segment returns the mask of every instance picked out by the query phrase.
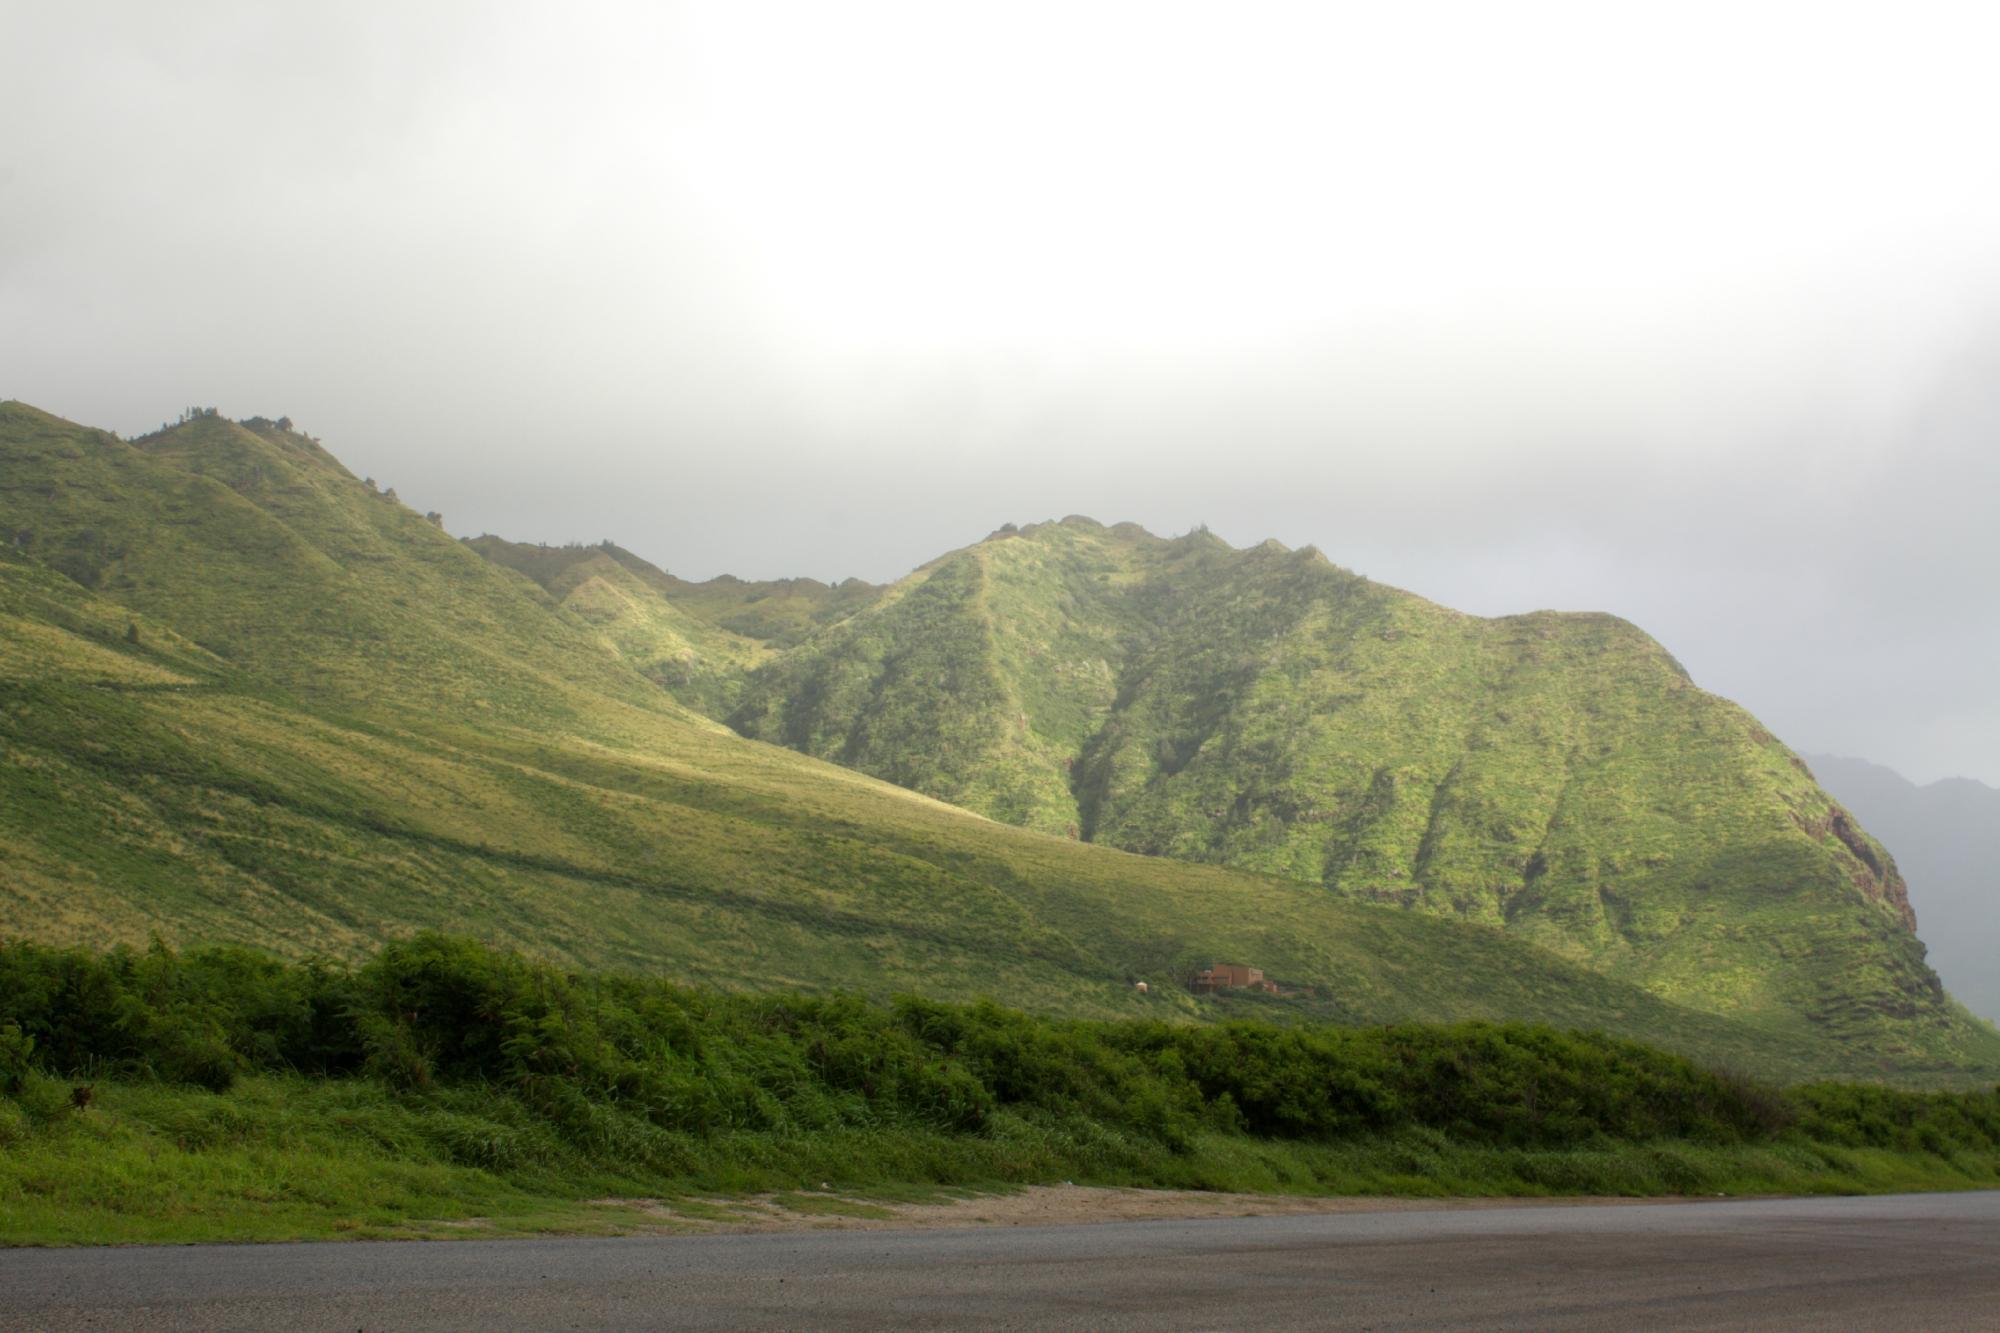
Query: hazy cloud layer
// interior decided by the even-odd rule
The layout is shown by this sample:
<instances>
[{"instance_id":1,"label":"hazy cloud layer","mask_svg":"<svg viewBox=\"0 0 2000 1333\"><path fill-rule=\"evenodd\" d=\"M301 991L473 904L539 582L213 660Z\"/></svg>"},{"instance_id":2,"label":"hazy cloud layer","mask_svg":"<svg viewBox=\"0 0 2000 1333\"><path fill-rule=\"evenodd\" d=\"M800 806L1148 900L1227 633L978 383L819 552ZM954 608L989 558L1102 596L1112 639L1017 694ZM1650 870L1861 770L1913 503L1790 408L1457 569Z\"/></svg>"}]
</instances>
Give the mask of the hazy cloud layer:
<instances>
[{"instance_id":1,"label":"hazy cloud layer","mask_svg":"<svg viewBox=\"0 0 2000 1333\"><path fill-rule=\"evenodd\" d=\"M998 525L1074 513L1321 546L1334 560L1465 609L1610 608L1647 626L1707 685L1744 702L1799 748L1865 754L1923 780L1958 772L2000 783L2000 166L1993 30L1977 5L1476 6L832 5L341 6L84 4L8 8L0 26L0 394L132 433L199 402L235 415L285 413L457 532L622 542L681 573L888 578Z\"/></svg>"}]
</instances>

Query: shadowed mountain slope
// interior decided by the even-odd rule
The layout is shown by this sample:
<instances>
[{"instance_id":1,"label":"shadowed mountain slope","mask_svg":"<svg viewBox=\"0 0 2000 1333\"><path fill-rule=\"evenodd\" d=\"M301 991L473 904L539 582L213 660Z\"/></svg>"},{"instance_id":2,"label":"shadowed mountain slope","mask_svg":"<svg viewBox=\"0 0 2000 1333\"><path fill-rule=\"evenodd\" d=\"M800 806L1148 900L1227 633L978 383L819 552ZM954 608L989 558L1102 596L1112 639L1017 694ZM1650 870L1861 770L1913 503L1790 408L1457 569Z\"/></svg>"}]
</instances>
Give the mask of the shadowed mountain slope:
<instances>
[{"instance_id":1,"label":"shadowed mountain slope","mask_svg":"<svg viewBox=\"0 0 2000 1333\"><path fill-rule=\"evenodd\" d=\"M1273 543L1238 551L1202 531L1172 540L1075 518L1002 532L923 567L868 607L758 671L730 721L739 729L1028 827L1150 854L1228 865L1322 885L1336 895L1488 923L1698 1009L1773 1022L1800 1015L1828 1031L1861 1034L1945 1005L1916 937L1902 881L1887 853L1818 787L1802 763L1738 706L1699 690L1658 643L1613 616L1537 613L1490 620L1457 613Z\"/></svg>"}]
</instances>

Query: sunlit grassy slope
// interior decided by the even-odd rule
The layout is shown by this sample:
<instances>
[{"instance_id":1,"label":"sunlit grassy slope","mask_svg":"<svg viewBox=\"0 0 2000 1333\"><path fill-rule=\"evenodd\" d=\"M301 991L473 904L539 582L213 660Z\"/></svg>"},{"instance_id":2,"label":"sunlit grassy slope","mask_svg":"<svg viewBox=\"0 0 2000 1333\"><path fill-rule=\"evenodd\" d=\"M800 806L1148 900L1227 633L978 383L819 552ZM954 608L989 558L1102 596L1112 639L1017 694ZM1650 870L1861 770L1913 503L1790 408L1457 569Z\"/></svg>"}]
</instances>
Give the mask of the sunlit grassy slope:
<instances>
[{"instance_id":1,"label":"sunlit grassy slope","mask_svg":"<svg viewBox=\"0 0 2000 1333\"><path fill-rule=\"evenodd\" d=\"M1122 853L989 821L857 773L741 738L674 703L594 625L350 475L304 437L205 417L131 444L9 403L0 412L0 734L0 931L53 941L241 941L296 954L356 955L394 933L430 925L522 946L562 964L639 969L727 987L837 987L995 998L1045 1012L1203 1017L1222 1009L1352 1019L1520 1018L1608 1030L1781 1076L1845 1072L1958 1081L2000 1066L2000 1039L1938 1006L1852 1030L1774 1008L1745 1023L1694 1011L1488 928L1340 900L1318 885ZM1261 1004L1198 1001L1174 983L1216 958L1260 964L1297 994Z\"/></svg>"}]
</instances>

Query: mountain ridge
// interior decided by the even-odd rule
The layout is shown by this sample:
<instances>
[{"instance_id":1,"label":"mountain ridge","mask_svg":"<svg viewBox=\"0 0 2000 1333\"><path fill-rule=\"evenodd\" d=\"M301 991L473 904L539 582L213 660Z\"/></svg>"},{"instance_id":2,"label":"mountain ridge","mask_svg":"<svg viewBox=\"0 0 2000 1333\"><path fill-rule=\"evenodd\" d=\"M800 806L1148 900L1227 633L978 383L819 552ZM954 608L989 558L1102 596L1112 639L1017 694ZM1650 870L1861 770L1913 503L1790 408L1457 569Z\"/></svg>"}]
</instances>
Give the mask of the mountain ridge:
<instances>
[{"instance_id":1,"label":"mountain ridge","mask_svg":"<svg viewBox=\"0 0 2000 1333\"><path fill-rule=\"evenodd\" d=\"M1932 988L1895 861L1814 783L1805 765L1738 706L1698 690L1678 661L1631 623L1602 613L1538 612L1486 619L1451 610L1270 542L1237 551L1202 530L1176 539L1077 519L1008 530L926 564L860 611L752 674L731 726L1011 822L1151 854L1215 862L1323 884L1340 894L1488 921L1696 1004L1841 1004L1848 980L1780 999L1751 949L1728 947L1758 917L1793 934L1810 913L1812 948L1846 952L1888 1007L1915 1005Z\"/></svg>"},{"instance_id":2,"label":"mountain ridge","mask_svg":"<svg viewBox=\"0 0 2000 1333\"><path fill-rule=\"evenodd\" d=\"M1625 1032L1719 1061L1809 1076L1838 1072L1959 1081L2000 1065L2000 1047L1939 998L1899 1015L1858 991L1847 1015L1782 1006L1707 1014L1490 928L1345 901L1310 883L1084 845L991 821L853 771L742 738L678 701L624 657L615 639L522 574L504 569L285 431L204 416L131 443L13 404L0 408L0 832L0 930L55 940L237 940L296 954L356 953L387 936L431 926L533 948L563 965L636 968L732 987L911 989L948 998L987 995L1046 1012L1147 1013L1189 1022L1253 1011L1280 1019L1525 1018ZM1258 964L1287 987L1282 1002L1195 998L1177 983L1216 960ZM714 601L777 640L831 599L795 586L774 609L725 584ZM848 632L857 609L801 638L798 647ZM849 590L868 610L913 594Z\"/></svg>"},{"instance_id":3,"label":"mountain ridge","mask_svg":"<svg viewBox=\"0 0 2000 1333\"><path fill-rule=\"evenodd\" d=\"M1873 991L1859 1009L1914 1012L1939 999L1902 878L1891 855L1815 783L1807 766L1740 707L1699 690L1675 657L1628 620L1598 612L1472 617L1341 569L1316 550L1267 541L1238 551L1202 528L1173 538L1075 516L1001 529L931 561L808 638L752 667L726 720L736 729L1026 827L1157 855L1218 862L1324 885L1346 896L1485 921L1682 1001L1726 1013L1800 1007L1834 1023L1855 1018L1857 976ZM1294 743L1336 714L1374 711L1373 730L1331 754L1350 766L1345 788L1322 781L1328 755ZM1809 984L1770 971L1772 941L1783 955L1839 958ZM1411 674L1396 657L1428 639L1458 655ZM1307 686L1331 666L1342 681L1315 699Z\"/></svg>"}]
</instances>

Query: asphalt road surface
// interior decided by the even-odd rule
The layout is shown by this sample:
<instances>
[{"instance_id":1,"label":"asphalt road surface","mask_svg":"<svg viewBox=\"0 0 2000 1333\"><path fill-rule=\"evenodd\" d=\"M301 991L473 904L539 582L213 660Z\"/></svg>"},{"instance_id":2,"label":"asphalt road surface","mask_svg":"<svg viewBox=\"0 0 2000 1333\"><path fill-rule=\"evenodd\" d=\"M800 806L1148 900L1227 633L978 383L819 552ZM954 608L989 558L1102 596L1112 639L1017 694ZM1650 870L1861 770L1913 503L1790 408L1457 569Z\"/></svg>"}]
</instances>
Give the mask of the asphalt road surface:
<instances>
[{"instance_id":1,"label":"asphalt road surface","mask_svg":"<svg viewBox=\"0 0 2000 1333\"><path fill-rule=\"evenodd\" d=\"M347 1330L565 1328L1498 1328L1651 1330L1665 1328L2000 1329L2000 1191L1975 1194L1345 1214L1028 1227L535 1240L0 1251L0 1328Z\"/></svg>"}]
</instances>

